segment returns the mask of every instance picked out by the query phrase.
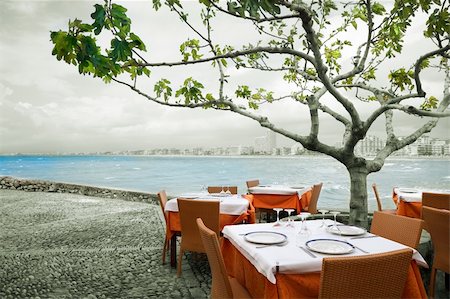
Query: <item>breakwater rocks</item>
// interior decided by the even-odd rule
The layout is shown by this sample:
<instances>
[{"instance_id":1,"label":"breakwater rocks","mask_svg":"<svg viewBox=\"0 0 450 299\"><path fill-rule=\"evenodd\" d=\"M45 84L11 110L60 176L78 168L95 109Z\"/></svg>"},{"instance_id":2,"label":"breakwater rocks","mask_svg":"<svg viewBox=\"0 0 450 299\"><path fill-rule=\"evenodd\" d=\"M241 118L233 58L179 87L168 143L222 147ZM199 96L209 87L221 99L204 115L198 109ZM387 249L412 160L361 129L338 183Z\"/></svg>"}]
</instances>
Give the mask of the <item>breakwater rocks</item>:
<instances>
[{"instance_id":1,"label":"breakwater rocks","mask_svg":"<svg viewBox=\"0 0 450 299\"><path fill-rule=\"evenodd\" d=\"M82 195L106 198L115 198L130 201L148 202L154 204L158 203L157 195L148 193L115 189L106 188L84 185L54 182L42 180L21 179L7 176L0 177L0 189L19 190L31 192L44 192L65 193L78 194Z\"/></svg>"}]
</instances>

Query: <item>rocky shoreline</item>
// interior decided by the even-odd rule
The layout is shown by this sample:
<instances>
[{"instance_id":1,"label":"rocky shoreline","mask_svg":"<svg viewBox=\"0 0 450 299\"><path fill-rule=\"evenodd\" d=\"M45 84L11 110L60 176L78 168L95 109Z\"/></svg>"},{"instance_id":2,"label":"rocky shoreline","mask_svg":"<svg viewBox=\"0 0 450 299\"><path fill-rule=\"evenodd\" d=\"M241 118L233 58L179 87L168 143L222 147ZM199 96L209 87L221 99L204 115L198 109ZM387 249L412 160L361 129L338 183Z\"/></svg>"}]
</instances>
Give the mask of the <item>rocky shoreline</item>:
<instances>
[{"instance_id":1,"label":"rocky shoreline","mask_svg":"<svg viewBox=\"0 0 450 299\"><path fill-rule=\"evenodd\" d=\"M105 198L113 198L125 200L152 203L158 203L156 194L152 194L143 192L132 191L98 187L94 186L73 184L68 183L45 181L47 180L38 180L17 178L8 176L2 176L0 179L0 189L15 190L19 190L29 192L43 192L62 193L77 194L81 195Z\"/></svg>"}]
</instances>

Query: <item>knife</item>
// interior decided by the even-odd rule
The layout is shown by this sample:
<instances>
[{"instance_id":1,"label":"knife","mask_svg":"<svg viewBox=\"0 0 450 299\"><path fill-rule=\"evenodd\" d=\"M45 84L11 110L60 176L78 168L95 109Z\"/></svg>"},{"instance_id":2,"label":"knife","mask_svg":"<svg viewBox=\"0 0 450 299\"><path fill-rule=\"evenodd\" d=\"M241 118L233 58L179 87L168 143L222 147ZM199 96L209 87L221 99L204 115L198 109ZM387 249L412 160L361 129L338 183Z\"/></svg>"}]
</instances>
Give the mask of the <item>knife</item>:
<instances>
[{"instance_id":1,"label":"knife","mask_svg":"<svg viewBox=\"0 0 450 299\"><path fill-rule=\"evenodd\" d=\"M301 249L306 253L313 258L316 258L316 255L311 252L307 249L302 246L299 246L300 250Z\"/></svg>"}]
</instances>

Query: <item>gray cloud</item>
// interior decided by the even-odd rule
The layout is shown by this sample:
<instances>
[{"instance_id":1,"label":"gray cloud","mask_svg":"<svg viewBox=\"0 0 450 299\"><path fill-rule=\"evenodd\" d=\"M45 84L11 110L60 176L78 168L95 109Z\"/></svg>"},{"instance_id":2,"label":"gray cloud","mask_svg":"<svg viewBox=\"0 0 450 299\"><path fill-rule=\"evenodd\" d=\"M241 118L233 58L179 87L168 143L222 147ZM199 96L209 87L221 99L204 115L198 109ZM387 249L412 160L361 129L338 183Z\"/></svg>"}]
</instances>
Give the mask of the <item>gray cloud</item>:
<instances>
[{"instance_id":1,"label":"gray cloud","mask_svg":"<svg viewBox=\"0 0 450 299\"><path fill-rule=\"evenodd\" d=\"M252 145L254 137L265 134L264 130L255 122L231 113L219 111L167 108L149 102L123 87L112 84L105 85L101 80L79 75L76 68L58 61L51 54L50 30L66 29L68 20L77 17L87 21L93 9L93 1L7 1L0 2L0 54L2 58L0 62L0 153L25 152L63 152L119 150L164 147L222 146L227 145ZM158 13L152 12L151 1L127 1L126 5L132 18L135 31L146 41L151 61L179 59L178 45L190 35L186 28L180 26L176 17L163 10ZM306 134L309 129L309 112L299 104L286 101L261 110L278 124L301 134ZM253 86L264 87L280 92L288 92L290 87L277 75L234 70L230 67L230 85L246 83ZM153 73L154 78L166 77L175 82L181 82L188 74L204 81L209 88L217 87L217 80L209 67L196 68L162 69ZM213 34L222 41L232 41L238 47L248 43L248 31L242 29L244 24L219 18ZM324 117L321 126L321 138L331 144L339 141L343 129L328 117ZM412 132L424 120L398 115L396 130L400 135ZM427 91L441 95L443 86L442 77L432 73L426 73L425 84ZM407 58L411 51L426 50L426 45L422 45L420 36L416 35L410 41L414 44L405 49L405 58L399 58L399 63L411 63ZM449 119L442 120L432 135L448 138ZM382 136L384 128L382 122L377 122L372 133ZM280 144L291 145L291 141L279 137ZM250 36L253 42L261 37L256 33ZM151 92L151 85L146 85L147 90ZM369 110L358 104L364 112Z\"/></svg>"}]
</instances>

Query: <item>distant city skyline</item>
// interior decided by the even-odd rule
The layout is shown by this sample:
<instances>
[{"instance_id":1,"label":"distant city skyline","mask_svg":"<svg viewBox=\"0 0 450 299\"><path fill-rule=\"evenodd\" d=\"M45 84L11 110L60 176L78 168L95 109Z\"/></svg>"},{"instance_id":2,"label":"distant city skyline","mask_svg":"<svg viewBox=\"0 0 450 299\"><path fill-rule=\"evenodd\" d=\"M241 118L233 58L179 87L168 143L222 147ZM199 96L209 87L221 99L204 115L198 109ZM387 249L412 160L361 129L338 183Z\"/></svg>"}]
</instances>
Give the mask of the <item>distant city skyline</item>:
<instances>
[{"instance_id":1,"label":"distant city skyline","mask_svg":"<svg viewBox=\"0 0 450 299\"><path fill-rule=\"evenodd\" d=\"M256 122L228 112L211 110L167 108L147 101L124 87L113 84L105 85L101 80L79 75L75 67L59 62L51 53L50 30L65 30L69 19L79 18L87 22L92 12L94 1L38 1L6 0L0 2L0 37L3 41L0 47L0 90L0 154L121 151L133 149L209 146L225 147L252 143L255 136L265 136L266 130ZM153 59L176 60L180 59L179 46L189 35L174 15L164 8L158 12L153 11L151 1L126 1L125 5L133 21L133 28L144 40L148 40ZM262 112L271 113L276 124L302 135L307 135L310 127L308 109L299 109L291 103L284 102ZM230 39L239 47L248 42L247 33L235 24L219 19L215 31L215 35ZM332 119L321 116L319 140L331 145L342 142L342 130ZM401 137L414 131L420 124L425 122L423 118L400 115L396 115L395 131ZM262 77L250 78L254 84L279 92L285 87L282 79L273 80ZM450 138L450 118L440 119L437 127L429 134L433 137ZM443 83L428 75L424 80L424 86L438 94L442 93ZM406 39L405 49L423 49L421 35ZM384 126L382 121L377 121L370 134L384 137ZM184 70L176 73L166 69L164 75L176 81L185 76ZM278 134L276 138L278 146L292 146L294 142ZM356 103L357 108L363 110L363 117L367 116L364 104L373 109L375 103ZM245 72L237 75L233 79L244 81L249 78ZM184 3L187 10L192 11L195 3ZM195 74L201 77L206 74Z\"/></svg>"}]
</instances>

